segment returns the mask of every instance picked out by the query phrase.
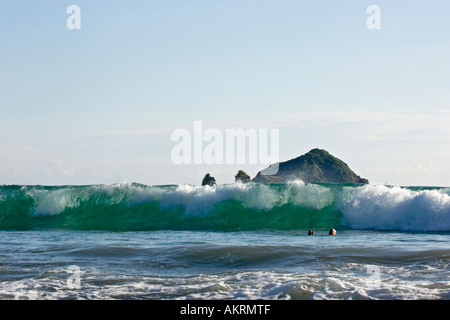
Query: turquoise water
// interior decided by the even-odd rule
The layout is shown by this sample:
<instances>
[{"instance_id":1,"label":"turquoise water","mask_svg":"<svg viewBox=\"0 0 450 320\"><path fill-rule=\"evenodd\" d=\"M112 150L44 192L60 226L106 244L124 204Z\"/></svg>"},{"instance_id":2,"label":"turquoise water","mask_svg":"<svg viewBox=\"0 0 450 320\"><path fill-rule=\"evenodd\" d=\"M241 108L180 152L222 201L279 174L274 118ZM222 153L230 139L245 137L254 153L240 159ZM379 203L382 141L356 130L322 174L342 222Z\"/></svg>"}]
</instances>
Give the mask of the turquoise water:
<instances>
[{"instance_id":1,"label":"turquoise water","mask_svg":"<svg viewBox=\"0 0 450 320\"><path fill-rule=\"evenodd\" d=\"M299 299L450 299L450 230L449 225L450 197L446 188L407 188L378 185L322 185L294 182L282 185L240 184L225 185L214 188L185 185L175 186L145 186L136 184L44 187L36 186L0 186L0 299ZM337 228L337 236L328 236L329 227ZM307 236L308 229L315 229L315 236Z\"/></svg>"}]
</instances>

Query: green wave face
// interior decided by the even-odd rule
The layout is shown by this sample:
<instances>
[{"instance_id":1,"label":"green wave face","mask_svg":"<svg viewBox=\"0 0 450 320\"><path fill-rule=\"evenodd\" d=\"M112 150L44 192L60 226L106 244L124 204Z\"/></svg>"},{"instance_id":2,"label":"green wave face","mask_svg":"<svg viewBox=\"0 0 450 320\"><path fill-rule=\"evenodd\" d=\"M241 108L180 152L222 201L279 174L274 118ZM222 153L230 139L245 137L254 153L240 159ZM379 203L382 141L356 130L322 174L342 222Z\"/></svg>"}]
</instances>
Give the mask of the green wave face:
<instances>
[{"instance_id":1,"label":"green wave face","mask_svg":"<svg viewBox=\"0 0 450 320\"><path fill-rule=\"evenodd\" d=\"M306 184L300 181L283 184L241 183L208 187L187 185L169 186L150 186L135 184L45 187L41 186L0 186L0 230L32 230L53 229L131 231L158 230L213 230L222 231L255 230L327 230L331 228L372 229L431 231L450 231L450 197L445 189L412 189L374 185L330 184Z\"/></svg>"}]
</instances>

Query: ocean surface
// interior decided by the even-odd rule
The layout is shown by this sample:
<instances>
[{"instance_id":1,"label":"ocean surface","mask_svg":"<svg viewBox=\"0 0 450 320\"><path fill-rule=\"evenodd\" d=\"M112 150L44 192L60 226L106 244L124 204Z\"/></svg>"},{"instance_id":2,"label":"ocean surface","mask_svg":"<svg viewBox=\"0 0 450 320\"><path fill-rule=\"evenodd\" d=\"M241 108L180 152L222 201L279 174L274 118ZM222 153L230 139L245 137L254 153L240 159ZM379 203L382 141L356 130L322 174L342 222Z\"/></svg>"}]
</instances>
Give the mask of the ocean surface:
<instances>
[{"instance_id":1,"label":"ocean surface","mask_svg":"<svg viewBox=\"0 0 450 320\"><path fill-rule=\"evenodd\" d=\"M436 187L407 187L380 185L328 184L305 184L301 180L283 184L238 183L207 187L188 185L150 186L133 183L110 185L66 186L0 186L0 299L283 299L443 299L450 300L450 188ZM337 236L327 235L330 228L337 229ZM315 231L314 236L307 236L310 229Z\"/></svg>"}]
</instances>

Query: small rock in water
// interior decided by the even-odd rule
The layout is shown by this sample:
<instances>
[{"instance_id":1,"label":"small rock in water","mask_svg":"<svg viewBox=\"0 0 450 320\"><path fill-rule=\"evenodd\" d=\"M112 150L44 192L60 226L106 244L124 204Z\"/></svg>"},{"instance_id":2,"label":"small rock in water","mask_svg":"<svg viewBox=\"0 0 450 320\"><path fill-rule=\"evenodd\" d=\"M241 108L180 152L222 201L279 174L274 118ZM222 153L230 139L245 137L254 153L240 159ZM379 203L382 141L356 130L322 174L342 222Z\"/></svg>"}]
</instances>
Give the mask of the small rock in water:
<instances>
[{"instance_id":1,"label":"small rock in water","mask_svg":"<svg viewBox=\"0 0 450 320\"><path fill-rule=\"evenodd\" d=\"M214 177L210 176L210 175L208 172L203 179L202 184L202 186L207 186L205 185L214 186L216 185L216 181Z\"/></svg>"}]
</instances>

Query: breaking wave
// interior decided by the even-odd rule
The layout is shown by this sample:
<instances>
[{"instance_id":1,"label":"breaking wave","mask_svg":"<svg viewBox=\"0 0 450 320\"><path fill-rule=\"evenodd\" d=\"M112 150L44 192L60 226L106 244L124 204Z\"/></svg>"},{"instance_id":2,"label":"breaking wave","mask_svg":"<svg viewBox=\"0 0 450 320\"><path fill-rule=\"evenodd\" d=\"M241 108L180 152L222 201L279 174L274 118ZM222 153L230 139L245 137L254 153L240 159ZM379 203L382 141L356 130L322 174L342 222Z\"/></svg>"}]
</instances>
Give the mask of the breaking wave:
<instances>
[{"instance_id":1,"label":"breaking wave","mask_svg":"<svg viewBox=\"0 0 450 320\"><path fill-rule=\"evenodd\" d=\"M450 232L450 189L435 187L406 187L372 184L366 185L344 184L317 184L295 181L284 184L240 183L221 185L215 187L187 185L150 186L133 183L106 185L72 186L0 186L0 230L19 230L54 229L131 231L152 230L207 230L228 231L251 230L289 230L306 229L327 230L331 227L345 229L393 230L427 232Z\"/></svg>"}]
</instances>

